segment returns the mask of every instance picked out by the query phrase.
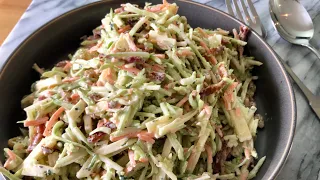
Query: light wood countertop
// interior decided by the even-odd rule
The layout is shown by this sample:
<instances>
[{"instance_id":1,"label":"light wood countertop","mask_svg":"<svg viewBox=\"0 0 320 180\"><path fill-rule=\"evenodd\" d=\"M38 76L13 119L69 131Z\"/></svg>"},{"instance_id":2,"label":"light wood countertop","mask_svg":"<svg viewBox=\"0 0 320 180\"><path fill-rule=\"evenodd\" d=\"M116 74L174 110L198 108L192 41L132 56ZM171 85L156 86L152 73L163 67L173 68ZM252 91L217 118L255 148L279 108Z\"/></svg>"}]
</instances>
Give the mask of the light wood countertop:
<instances>
[{"instance_id":1,"label":"light wood countertop","mask_svg":"<svg viewBox=\"0 0 320 180\"><path fill-rule=\"evenodd\" d=\"M0 0L0 45L2 44L5 39L11 31L20 18L27 8L31 2L33 0Z\"/></svg>"}]
</instances>

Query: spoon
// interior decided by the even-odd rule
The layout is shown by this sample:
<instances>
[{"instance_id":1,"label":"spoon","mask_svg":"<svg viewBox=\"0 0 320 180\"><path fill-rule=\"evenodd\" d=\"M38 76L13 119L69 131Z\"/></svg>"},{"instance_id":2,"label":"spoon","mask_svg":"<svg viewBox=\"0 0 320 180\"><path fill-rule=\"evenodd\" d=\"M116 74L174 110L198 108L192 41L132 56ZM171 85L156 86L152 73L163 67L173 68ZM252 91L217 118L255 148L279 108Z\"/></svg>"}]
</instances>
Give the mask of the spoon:
<instances>
[{"instance_id":1,"label":"spoon","mask_svg":"<svg viewBox=\"0 0 320 180\"><path fill-rule=\"evenodd\" d=\"M273 24L280 35L283 38L289 42L295 44L307 47L320 59L320 53L314 46L310 44L310 40L314 34L314 28L312 20L306 9L298 1L294 0L270 0L269 4L271 19L272 17Z\"/></svg>"}]
</instances>

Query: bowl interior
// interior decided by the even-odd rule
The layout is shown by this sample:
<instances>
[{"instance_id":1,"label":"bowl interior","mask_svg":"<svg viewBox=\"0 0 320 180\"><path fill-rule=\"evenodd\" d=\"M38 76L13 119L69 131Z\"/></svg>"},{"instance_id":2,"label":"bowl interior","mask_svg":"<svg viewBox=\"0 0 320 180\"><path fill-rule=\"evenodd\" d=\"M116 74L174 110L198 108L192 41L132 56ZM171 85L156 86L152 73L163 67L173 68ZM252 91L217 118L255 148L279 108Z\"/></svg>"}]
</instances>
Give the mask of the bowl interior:
<instances>
[{"instance_id":1,"label":"bowl interior","mask_svg":"<svg viewBox=\"0 0 320 180\"><path fill-rule=\"evenodd\" d=\"M25 115L20 105L20 101L24 95L29 94L31 84L40 77L31 67L36 62L40 67L51 68L57 62L66 59L68 54L73 53L79 45L81 36L91 34L92 30L101 23L100 20L108 13L110 8L116 8L125 1L119 0L117 1L109 1L94 3L77 9L61 16L52 21L30 36L10 57L0 73L0 111L1 123L0 130L1 134L0 139L0 149L6 147L8 139L19 134L19 127L16 122L25 118ZM283 69L270 48L254 33L249 34L246 51L265 64L257 69L253 73L260 77L256 82L257 87L256 96L258 111L265 118L265 128L259 131L255 144L259 157L266 155L267 159L265 163L260 170L256 179L273 179L284 162L290 148L294 129L295 113L295 104L291 86L285 74ZM217 10L186 1L175 1L180 6L179 14L186 16L191 27L200 27L214 29L219 27L230 31L234 28L238 29L238 27L242 24L238 21ZM137 4L144 5L144 1L136 1L131 2ZM160 1L152 0L147 1L154 3L160 3Z\"/></svg>"}]
</instances>

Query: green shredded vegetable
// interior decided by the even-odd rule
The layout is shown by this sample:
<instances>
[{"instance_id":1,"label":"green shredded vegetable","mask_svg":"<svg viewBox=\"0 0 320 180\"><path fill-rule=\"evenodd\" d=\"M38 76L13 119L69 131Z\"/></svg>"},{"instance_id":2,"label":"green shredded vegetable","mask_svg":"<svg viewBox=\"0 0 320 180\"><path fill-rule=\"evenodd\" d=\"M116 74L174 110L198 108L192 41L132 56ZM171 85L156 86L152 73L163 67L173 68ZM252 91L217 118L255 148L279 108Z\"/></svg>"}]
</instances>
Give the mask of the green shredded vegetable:
<instances>
[{"instance_id":1,"label":"green shredded vegetable","mask_svg":"<svg viewBox=\"0 0 320 180\"><path fill-rule=\"evenodd\" d=\"M259 134L257 130L263 122L259 115L255 115L257 109L253 100L255 89L254 81L258 78L251 75L251 69L263 64L242 52L246 43L246 35L249 30L245 27L241 27L239 32L232 34L221 29L212 29L192 28L188 23L186 17L177 14L178 7L175 3L171 4L164 0L162 4L154 5L148 3L143 7L127 3L107 14L102 20L102 24L93 30L93 34L82 41L78 50L65 61L59 62L53 69L45 70L35 64L33 68L40 73L41 78L33 84L31 94L24 97L21 102L26 114L26 119L18 122L24 123L26 129L23 135L9 140L8 147L4 149L6 161L0 172L11 180L23 179L28 176L34 179L100 179L107 180L122 179L154 179L158 180L173 179L194 179L198 180L215 179L253 179L265 160L264 156L255 164L253 159L259 159L254 146L254 139Z\"/></svg>"}]
</instances>

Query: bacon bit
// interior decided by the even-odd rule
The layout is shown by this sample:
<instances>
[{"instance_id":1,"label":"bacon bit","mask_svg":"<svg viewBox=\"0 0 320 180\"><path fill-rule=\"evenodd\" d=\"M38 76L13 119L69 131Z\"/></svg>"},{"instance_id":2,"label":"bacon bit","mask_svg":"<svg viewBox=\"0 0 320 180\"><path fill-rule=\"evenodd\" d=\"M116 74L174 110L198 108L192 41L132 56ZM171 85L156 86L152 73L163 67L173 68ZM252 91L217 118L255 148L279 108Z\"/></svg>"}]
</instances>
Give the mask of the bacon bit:
<instances>
[{"instance_id":1,"label":"bacon bit","mask_svg":"<svg viewBox=\"0 0 320 180\"><path fill-rule=\"evenodd\" d=\"M183 107L186 112L189 112L190 110L190 104L189 103L185 103Z\"/></svg>"},{"instance_id":2,"label":"bacon bit","mask_svg":"<svg viewBox=\"0 0 320 180\"><path fill-rule=\"evenodd\" d=\"M65 67L65 65L70 61L66 60L65 61L61 61L56 64L55 66L58 67L62 67L60 68Z\"/></svg>"},{"instance_id":3,"label":"bacon bit","mask_svg":"<svg viewBox=\"0 0 320 180\"><path fill-rule=\"evenodd\" d=\"M207 153L207 158L208 158L207 162L208 164L212 164L213 162L213 153L211 147L209 145L205 145L205 149Z\"/></svg>"},{"instance_id":4,"label":"bacon bit","mask_svg":"<svg viewBox=\"0 0 320 180\"><path fill-rule=\"evenodd\" d=\"M24 127L34 126L38 126L42 124L45 124L48 120L50 118L46 117L42 117L40 118L39 118L35 120L28 120L24 122Z\"/></svg>"},{"instance_id":5,"label":"bacon bit","mask_svg":"<svg viewBox=\"0 0 320 180\"><path fill-rule=\"evenodd\" d=\"M90 99L91 99L96 102L98 102L102 97L102 96L96 93L92 93L94 94L90 94L88 95Z\"/></svg>"},{"instance_id":6,"label":"bacon bit","mask_svg":"<svg viewBox=\"0 0 320 180\"><path fill-rule=\"evenodd\" d=\"M136 56L132 56L128 58L125 60L129 63L140 63L138 62L142 63L143 61L141 57Z\"/></svg>"},{"instance_id":7,"label":"bacon bit","mask_svg":"<svg viewBox=\"0 0 320 180\"><path fill-rule=\"evenodd\" d=\"M40 124L42 125L36 126L36 135L34 137L30 138L31 142L30 140L30 145L28 146L27 151L30 152L34 149L34 147L38 145L38 144L41 140L43 137L43 135L42 135L44 131L45 127L44 124Z\"/></svg>"},{"instance_id":8,"label":"bacon bit","mask_svg":"<svg viewBox=\"0 0 320 180\"><path fill-rule=\"evenodd\" d=\"M184 103L188 101L188 95L186 96L179 101L176 105L178 107L180 107L184 105Z\"/></svg>"},{"instance_id":9,"label":"bacon bit","mask_svg":"<svg viewBox=\"0 0 320 180\"><path fill-rule=\"evenodd\" d=\"M62 82L67 82L67 83L75 81L81 78L79 77L73 77L69 78L67 77L63 79Z\"/></svg>"},{"instance_id":10,"label":"bacon bit","mask_svg":"<svg viewBox=\"0 0 320 180\"><path fill-rule=\"evenodd\" d=\"M89 137L87 139L89 143L95 143L99 141L104 137L106 133L102 132L97 132L91 135L89 135Z\"/></svg>"},{"instance_id":11,"label":"bacon bit","mask_svg":"<svg viewBox=\"0 0 320 180\"><path fill-rule=\"evenodd\" d=\"M128 150L128 155L131 166L134 167L136 166L136 162L134 156L134 151L130 150Z\"/></svg>"},{"instance_id":12,"label":"bacon bit","mask_svg":"<svg viewBox=\"0 0 320 180\"><path fill-rule=\"evenodd\" d=\"M220 64L218 68L218 73L222 79L222 77L227 77L228 75L228 73L224 65L225 64Z\"/></svg>"},{"instance_id":13,"label":"bacon bit","mask_svg":"<svg viewBox=\"0 0 320 180\"><path fill-rule=\"evenodd\" d=\"M240 57L242 57L243 56L244 48L243 46L238 46L239 56Z\"/></svg>"},{"instance_id":14,"label":"bacon bit","mask_svg":"<svg viewBox=\"0 0 320 180\"><path fill-rule=\"evenodd\" d=\"M210 49L211 53L215 55L221 54L223 52L224 48L223 46L218 46L220 47L212 48Z\"/></svg>"},{"instance_id":15,"label":"bacon bit","mask_svg":"<svg viewBox=\"0 0 320 180\"><path fill-rule=\"evenodd\" d=\"M51 133L51 131L53 127L58 120L58 119L62 113L63 113L65 109L62 107L60 107L51 117L47 124L46 123L46 127L43 133L43 136L49 136Z\"/></svg>"},{"instance_id":16,"label":"bacon bit","mask_svg":"<svg viewBox=\"0 0 320 180\"><path fill-rule=\"evenodd\" d=\"M54 150L52 148L44 147L46 146L41 146L42 152L44 155L52 154Z\"/></svg>"},{"instance_id":17,"label":"bacon bit","mask_svg":"<svg viewBox=\"0 0 320 180\"><path fill-rule=\"evenodd\" d=\"M239 37L241 41L242 40L245 41L247 37L247 35L249 31L248 27L244 26L240 26L239 30L240 29Z\"/></svg>"},{"instance_id":18,"label":"bacon bit","mask_svg":"<svg viewBox=\"0 0 320 180\"><path fill-rule=\"evenodd\" d=\"M164 72L165 68L163 66L156 64L157 65L153 65L151 68L152 70L160 72Z\"/></svg>"},{"instance_id":19,"label":"bacon bit","mask_svg":"<svg viewBox=\"0 0 320 180\"><path fill-rule=\"evenodd\" d=\"M90 53L98 50L102 45L102 41L101 41L94 46L89 49L89 51Z\"/></svg>"},{"instance_id":20,"label":"bacon bit","mask_svg":"<svg viewBox=\"0 0 320 180\"><path fill-rule=\"evenodd\" d=\"M124 12L124 7L120 7L122 8L118 8L113 11L116 13L116 14Z\"/></svg>"},{"instance_id":21,"label":"bacon bit","mask_svg":"<svg viewBox=\"0 0 320 180\"><path fill-rule=\"evenodd\" d=\"M141 70L138 69L133 67L131 68L126 68L125 65L123 65L119 67L120 69L125 70L134 74L137 75Z\"/></svg>"},{"instance_id":22,"label":"bacon bit","mask_svg":"<svg viewBox=\"0 0 320 180\"><path fill-rule=\"evenodd\" d=\"M223 96L224 104L227 110L231 110L231 103L234 101L233 90L237 87L238 83L239 82L233 82L228 88L225 92Z\"/></svg>"},{"instance_id":23,"label":"bacon bit","mask_svg":"<svg viewBox=\"0 0 320 180\"><path fill-rule=\"evenodd\" d=\"M206 38L208 38L208 35L202 28L198 28L200 34Z\"/></svg>"},{"instance_id":24,"label":"bacon bit","mask_svg":"<svg viewBox=\"0 0 320 180\"><path fill-rule=\"evenodd\" d=\"M131 26L129 25L125 25L127 26L124 26L120 28L119 27L118 33L120 33L120 34L130 30L131 28Z\"/></svg>"},{"instance_id":25,"label":"bacon bit","mask_svg":"<svg viewBox=\"0 0 320 180\"><path fill-rule=\"evenodd\" d=\"M112 122L104 118L104 119L98 121L97 127L107 127L111 129L115 129L116 127L116 125Z\"/></svg>"},{"instance_id":26,"label":"bacon bit","mask_svg":"<svg viewBox=\"0 0 320 180\"><path fill-rule=\"evenodd\" d=\"M201 96L207 96L211 94L215 93L222 89L226 83L225 81L220 81L219 83L211 85L202 90L200 93Z\"/></svg>"},{"instance_id":27,"label":"bacon bit","mask_svg":"<svg viewBox=\"0 0 320 180\"><path fill-rule=\"evenodd\" d=\"M165 54L154 54L153 56L157 57L161 59L165 59Z\"/></svg>"},{"instance_id":28,"label":"bacon bit","mask_svg":"<svg viewBox=\"0 0 320 180\"><path fill-rule=\"evenodd\" d=\"M145 46L142 44L137 44L137 46L136 44L137 48L141 49L145 49Z\"/></svg>"}]
</instances>

